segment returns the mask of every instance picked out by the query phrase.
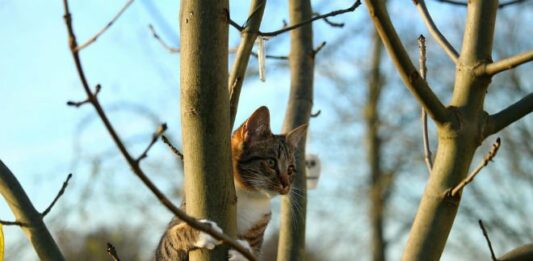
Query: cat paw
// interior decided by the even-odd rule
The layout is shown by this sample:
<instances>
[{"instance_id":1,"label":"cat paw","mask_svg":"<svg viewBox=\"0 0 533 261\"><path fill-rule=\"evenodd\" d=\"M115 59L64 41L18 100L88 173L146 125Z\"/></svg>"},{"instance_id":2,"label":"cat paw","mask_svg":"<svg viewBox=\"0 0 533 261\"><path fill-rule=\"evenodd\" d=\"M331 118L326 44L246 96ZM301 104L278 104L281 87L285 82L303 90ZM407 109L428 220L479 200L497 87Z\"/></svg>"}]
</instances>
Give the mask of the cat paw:
<instances>
[{"instance_id":1,"label":"cat paw","mask_svg":"<svg viewBox=\"0 0 533 261\"><path fill-rule=\"evenodd\" d=\"M214 249L216 245L218 245L222 243L222 241L216 239L209 234L201 231L200 232L196 241L193 245L196 247L201 248L206 248L210 250ZM204 219L198 221L205 223L210 225L212 229L213 229L220 233L223 233L222 229L218 226L215 222Z\"/></svg>"},{"instance_id":2,"label":"cat paw","mask_svg":"<svg viewBox=\"0 0 533 261\"><path fill-rule=\"evenodd\" d=\"M229 261L248 261L248 259L239 252L233 249L232 249L230 250L229 251ZM249 243L245 240L237 240L238 244L239 243L250 252L252 251Z\"/></svg>"}]
</instances>

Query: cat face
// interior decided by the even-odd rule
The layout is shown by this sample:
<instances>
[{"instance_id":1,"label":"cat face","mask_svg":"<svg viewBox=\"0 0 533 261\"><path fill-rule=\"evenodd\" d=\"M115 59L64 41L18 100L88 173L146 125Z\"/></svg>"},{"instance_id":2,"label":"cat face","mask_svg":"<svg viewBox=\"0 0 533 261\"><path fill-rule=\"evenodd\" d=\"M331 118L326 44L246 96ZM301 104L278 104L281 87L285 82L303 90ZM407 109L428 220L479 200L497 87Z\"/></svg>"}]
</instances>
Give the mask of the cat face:
<instances>
[{"instance_id":1,"label":"cat face","mask_svg":"<svg viewBox=\"0 0 533 261\"><path fill-rule=\"evenodd\" d=\"M307 125L303 125L294 129L285 135L275 135L270 131L269 109L263 106L256 110L232 135L232 150L234 174L237 186L245 189L259 191L271 197L278 194L287 194L290 190L290 188L296 174L294 153L300 140L304 137L307 129Z\"/></svg>"}]
</instances>

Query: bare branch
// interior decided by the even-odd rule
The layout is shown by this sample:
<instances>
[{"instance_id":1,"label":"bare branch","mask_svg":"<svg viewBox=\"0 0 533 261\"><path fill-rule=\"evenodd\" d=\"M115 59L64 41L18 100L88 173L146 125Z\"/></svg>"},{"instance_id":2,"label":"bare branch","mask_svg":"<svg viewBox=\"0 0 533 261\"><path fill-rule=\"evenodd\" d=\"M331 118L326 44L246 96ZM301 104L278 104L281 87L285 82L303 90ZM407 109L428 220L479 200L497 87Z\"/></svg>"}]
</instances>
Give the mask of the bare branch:
<instances>
[{"instance_id":1,"label":"bare branch","mask_svg":"<svg viewBox=\"0 0 533 261\"><path fill-rule=\"evenodd\" d=\"M324 40L318 47L314 49L312 54L314 58L315 55L316 57L316 54L322 50L322 49L326 44L326 43Z\"/></svg>"},{"instance_id":2,"label":"bare branch","mask_svg":"<svg viewBox=\"0 0 533 261\"><path fill-rule=\"evenodd\" d=\"M172 152L176 155L183 161L184 157L184 156L176 147L172 145L168 138L164 135L162 135L162 141L170 148Z\"/></svg>"},{"instance_id":3,"label":"bare branch","mask_svg":"<svg viewBox=\"0 0 533 261\"><path fill-rule=\"evenodd\" d=\"M433 166L432 159L432 154L429 145L428 127L427 122L427 115L426 111L422 107L421 114L422 125L423 135L424 157L428 169L428 173L431 173L432 167ZM419 60L420 74L425 81L426 78L427 71L426 62L426 50L425 39L423 35L420 35L418 39L419 51Z\"/></svg>"},{"instance_id":4,"label":"bare branch","mask_svg":"<svg viewBox=\"0 0 533 261\"><path fill-rule=\"evenodd\" d=\"M108 118L95 95L91 91L82 66L77 46L76 35L75 37L71 16L68 5L68 0L63 0L65 13L64 17L66 26L68 31L69 45L71 52L82 86L86 93L90 102L93 106L121 153L131 168L133 172L150 190L166 208L170 210L174 215L188 224L193 228L207 233L211 235L215 238L221 240L229 245L234 249L241 253L250 260L257 260L247 249L227 235L214 230L209 224L205 224L190 216L176 206L162 193L148 177L140 167L139 163L133 158L118 135Z\"/></svg>"},{"instance_id":5,"label":"bare branch","mask_svg":"<svg viewBox=\"0 0 533 261\"><path fill-rule=\"evenodd\" d=\"M484 67L479 68L484 71L480 72L489 75L494 75L501 72L514 68L520 65L528 62L533 61L533 49L528 51L527 51L517 55L510 57L488 64Z\"/></svg>"},{"instance_id":6,"label":"bare branch","mask_svg":"<svg viewBox=\"0 0 533 261\"><path fill-rule=\"evenodd\" d=\"M280 60L287 60L290 58L286 55L265 55L266 60L267 59ZM252 51L251 54L253 57L258 58L258 54L257 53Z\"/></svg>"},{"instance_id":7,"label":"bare branch","mask_svg":"<svg viewBox=\"0 0 533 261\"><path fill-rule=\"evenodd\" d=\"M44 217L49 213L60 197L64 194L65 190L68 185L69 180L72 178L72 174L70 172L67 177L58 193L54 199L48 207L41 213L42 217Z\"/></svg>"},{"instance_id":8,"label":"bare branch","mask_svg":"<svg viewBox=\"0 0 533 261\"><path fill-rule=\"evenodd\" d=\"M5 201L13 213L13 214L17 222L2 222L2 224L11 225L16 225L20 226L24 233L28 238L37 254L41 260L64 260L64 257L43 221L43 216L36 210L28 196L15 176L4 163L0 159L0 194L4 197Z\"/></svg>"},{"instance_id":9,"label":"bare branch","mask_svg":"<svg viewBox=\"0 0 533 261\"><path fill-rule=\"evenodd\" d=\"M67 101L67 105L70 106L72 106L78 108L85 104L90 103L90 99L88 98L84 100L79 102L69 101ZM95 91L93 95L92 96L96 97L100 91L101 89L101 85L99 84L97 84L95 88Z\"/></svg>"},{"instance_id":10,"label":"bare branch","mask_svg":"<svg viewBox=\"0 0 533 261\"><path fill-rule=\"evenodd\" d=\"M13 225L16 226L25 227L23 226L28 226L28 224L23 223L16 221L10 221L0 220L0 224L4 225L5 226Z\"/></svg>"},{"instance_id":11,"label":"bare branch","mask_svg":"<svg viewBox=\"0 0 533 261\"><path fill-rule=\"evenodd\" d=\"M463 1L447 0L435 0L435 1L443 3L455 5L460 6L467 6L467 3ZM527 1L525 0L512 0L507 2L499 4L498 7L499 9L512 5L521 3Z\"/></svg>"},{"instance_id":12,"label":"bare branch","mask_svg":"<svg viewBox=\"0 0 533 261\"><path fill-rule=\"evenodd\" d=\"M491 150L486 154L484 158L472 173L467 176L467 177L451 190L450 194L451 198L457 196L460 191L468 184L472 182L476 176L482 169L484 167L495 157L499 148L501 144L501 139L498 137L496 141L492 146Z\"/></svg>"},{"instance_id":13,"label":"bare branch","mask_svg":"<svg viewBox=\"0 0 533 261\"><path fill-rule=\"evenodd\" d=\"M107 245L107 252L111 257L114 261L120 261L120 259L117 252L115 248L112 244L108 242Z\"/></svg>"},{"instance_id":14,"label":"bare branch","mask_svg":"<svg viewBox=\"0 0 533 261\"><path fill-rule=\"evenodd\" d=\"M77 52L95 42L98 38L100 36L108 30L114 23L125 11L133 2L135 0L128 0L125 4L113 18L98 32L84 43L78 46L75 50Z\"/></svg>"},{"instance_id":15,"label":"bare branch","mask_svg":"<svg viewBox=\"0 0 533 261\"><path fill-rule=\"evenodd\" d=\"M171 53L179 53L180 51L180 49L179 48L171 47L164 41L160 37L157 33L154 28L150 23L148 26L151 32L153 37L160 43L162 47L169 51Z\"/></svg>"},{"instance_id":16,"label":"bare branch","mask_svg":"<svg viewBox=\"0 0 533 261\"><path fill-rule=\"evenodd\" d=\"M390 20L390 18L382 1L376 1L366 0L365 2L369 10L371 17L380 36L402 79L409 90L437 124L454 121L453 115L441 102L424 79L420 75L410 59L402 43L399 38L397 33Z\"/></svg>"},{"instance_id":17,"label":"bare branch","mask_svg":"<svg viewBox=\"0 0 533 261\"><path fill-rule=\"evenodd\" d=\"M330 21L327 17L324 17L323 19L325 23L333 27L337 27L341 28L344 27L345 24L343 23L338 23ZM318 13L313 13L314 17L315 16L321 15ZM285 26L287 26L286 23Z\"/></svg>"},{"instance_id":18,"label":"bare branch","mask_svg":"<svg viewBox=\"0 0 533 261\"><path fill-rule=\"evenodd\" d=\"M166 131L167 127L166 123L164 123L160 125L160 126L152 136L152 140L151 141L147 147L143 152L136 160L137 164L138 163L143 159L147 157L147 154L148 152L151 148L157 141L160 136L162 136L165 131Z\"/></svg>"},{"instance_id":19,"label":"bare branch","mask_svg":"<svg viewBox=\"0 0 533 261\"><path fill-rule=\"evenodd\" d=\"M495 114L488 116L486 127L484 133L484 137L487 137L498 132L506 127L511 124L532 112L533 112L533 93L531 93L526 96L512 105Z\"/></svg>"},{"instance_id":20,"label":"bare branch","mask_svg":"<svg viewBox=\"0 0 533 261\"><path fill-rule=\"evenodd\" d=\"M425 0L413 0L420 14L423 19L426 26L433 37L437 42L444 50L456 65L459 55L459 54L441 33L436 26L425 4Z\"/></svg>"},{"instance_id":21,"label":"bare branch","mask_svg":"<svg viewBox=\"0 0 533 261\"><path fill-rule=\"evenodd\" d=\"M241 31L241 42L237 50L236 56L228 79L228 83L230 103L230 129L232 129L234 124L237 112L241 89L243 84L244 78L253 46L257 38L264 11L266 0L252 0L250 8L250 14L245 27L238 30ZM228 10L227 18L233 26L237 25L231 20Z\"/></svg>"},{"instance_id":22,"label":"bare branch","mask_svg":"<svg viewBox=\"0 0 533 261\"><path fill-rule=\"evenodd\" d=\"M491 255L493 261L497 261L498 260L495 255L494 252L490 239L486 230L483 224L482 220L479 220L479 224L481 229L489 247L489 248Z\"/></svg>"},{"instance_id":23,"label":"bare branch","mask_svg":"<svg viewBox=\"0 0 533 261\"><path fill-rule=\"evenodd\" d=\"M278 30L270 32L264 32L258 31L257 34L261 36L268 37L273 37L278 35L298 28L311 23L315 21L320 19L324 19L345 13L352 12L356 9L361 5L361 1L357 0L353 5L348 8L334 11L321 15L317 15L312 18L302 22L294 25L288 26ZM228 19L231 25L238 30L242 32L246 28L239 25L234 21L229 18Z\"/></svg>"},{"instance_id":24,"label":"bare branch","mask_svg":"<svg viewBox=\"0 0 533 261\"><path fill-rule=\"evenodd\" d=\"M315 118L319 116L321 114L321 110L316 111L318 112L312 113L310 115L311 118Z\"/></svg>"}]
</instances>

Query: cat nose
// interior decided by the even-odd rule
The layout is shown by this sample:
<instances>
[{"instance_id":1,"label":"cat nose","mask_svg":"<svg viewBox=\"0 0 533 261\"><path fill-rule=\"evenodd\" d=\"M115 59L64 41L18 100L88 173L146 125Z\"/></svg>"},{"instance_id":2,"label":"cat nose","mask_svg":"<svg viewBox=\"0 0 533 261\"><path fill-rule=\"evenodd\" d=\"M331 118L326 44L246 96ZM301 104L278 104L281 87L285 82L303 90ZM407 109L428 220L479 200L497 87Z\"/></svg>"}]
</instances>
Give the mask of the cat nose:
<instances>
[{"instance_id":1,"label":"cat nose","mask_svg":"<svg viewBox=\"0 0 533 261\"><path fill-rule=\"evenodd\" d=\"M287 174L282 174L280 177L280 194L284 195L288 193L290 188L289 178Z\"/></svg>"}]
</instances>

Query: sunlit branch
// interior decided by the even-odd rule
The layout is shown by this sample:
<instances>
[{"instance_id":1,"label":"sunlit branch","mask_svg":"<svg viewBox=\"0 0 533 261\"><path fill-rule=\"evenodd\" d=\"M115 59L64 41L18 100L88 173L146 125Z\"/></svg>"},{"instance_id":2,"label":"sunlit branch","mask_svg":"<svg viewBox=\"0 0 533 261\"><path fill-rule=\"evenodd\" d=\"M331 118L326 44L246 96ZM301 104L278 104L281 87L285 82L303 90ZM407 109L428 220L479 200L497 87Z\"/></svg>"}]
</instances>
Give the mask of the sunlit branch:
<instances>
[{"instance_id":1,"label":"sunlit branch","mask_svg":"<svg viewBox=\"0 0 533 261\"><path fill-rule=\"evenodd\" d=\"M485 128L484 137L486 137L496 133L511 124L532 112L533 112L533 93L531 93L526 96L512 105L495 114L488 116L487 123Z\"/></svg>"},{"instance_id":2,"label":"sunlit branch","mask_svg":"<svg viewBox=\"0 0 533 261\"><path fill-rule=\"evenodd\" d=\"M137 163L138 163L143 159L147 157L147 154L148 152L151 148L163 134L166 131L167 127L166 123L164 123L160 125L160 126L152 136L152 138L148 146L147 147L140 156L136 159Z\"/></svg>"},{"instance_id":3,"label":"sunlit branch","mask_svg":"<svg viewBox=\"0 0 533 261\"><path fill-rule=\"evenodd\" d=\"M435 1L448 4L459 6L467 6L467 4L466 0L464 1L446 0L435 0ZM528 0L513 0L503 3L498 4L498 8L502 8L516 4L523 3L521 2L525 2Z\"/></svg>"},{"instance_id":4,"label":"sunlit branch","mask_svg":"<svg viewBox=\"0 0 533 261\"><path fill-rule=\"evenodd\" d=\"M438 29L433 20L428 10L424 0L415 0L414 2L430 33L436 41L444 50L454 63L458 63L457 62L459 55L457 51L454 48L448 41L441 33Z\"/></svg>"},{"instance_id":5,"label":"sunlit branch","mask_svg":"<svg viewBox=\"0 0 533 261\"><path fill-rule=\"evenodd\" d=\"M400 40L396 31L391 22L383 2L375 0L367 0L365 1L372 19L379 34L402 79L409 90L437 124L453 121L452 113L445 107L431 89L427 82L422 78L413 64Z\"/></svg>"},{"instance_id":6,"label":"sunlit branch","mask_svg":"<svg viewBox=\"0 0 533 261\"><path fill-rule=\"evenodd\" d=\"M108 242L107 244L107 248L106 250L109 255L110 255L113 260L114 261L120 261L120 259L117 252L115 248L112 244Z\"/></svg>"},{"instance_id":7,"label":"sunlit branch","mask_svg":"<svg viewBox=\"0 0 533 261\"><path fill-rule=\"evenodd\" d=\"M522 64L529 62L533 60L533 50L530 50L523 53L494 62L486 65L484 72L485 74L490 75L494 75L500 72L514 68Z\"/></svg>"},{"instance_id":8,"label":"sunlit branch","mask_svg":"<svg viewBox=\"0 0 533 261\"><path fill-rule=\"evenodd\" d=\"M422 127L423 135L424 157L428 171L430 174L433 166L432 159L432 154L429 145L428 125L427 122L427 114L426 112L422 107L421 114ZM426 52L425 37L421 34L418 39L419 53L419 67L421 77L425 80L427 72L426 59Z\"/></svg>"},{"instance_id":9,"label":"sunlit branch","mask_svg":"<svg viewBox=\"0 0 533 261\"><path fill-rule=\"evenodd\" d=\"M499 150L501 143L501 139L498 137L496 141L492 146L490 151L486 154L484 158L472 173L470 174L462 181L456 186L452 189L449 195L453 197L457 196L460 191L468 184L472 182L477 175L484 167L488 165L488 164L496 155L498 150Z\"/></svg>"}]
</instances>

